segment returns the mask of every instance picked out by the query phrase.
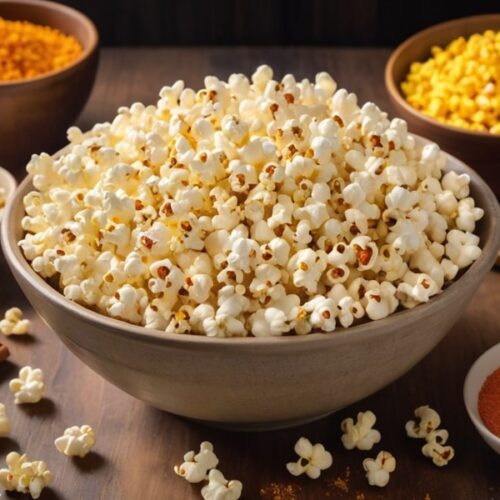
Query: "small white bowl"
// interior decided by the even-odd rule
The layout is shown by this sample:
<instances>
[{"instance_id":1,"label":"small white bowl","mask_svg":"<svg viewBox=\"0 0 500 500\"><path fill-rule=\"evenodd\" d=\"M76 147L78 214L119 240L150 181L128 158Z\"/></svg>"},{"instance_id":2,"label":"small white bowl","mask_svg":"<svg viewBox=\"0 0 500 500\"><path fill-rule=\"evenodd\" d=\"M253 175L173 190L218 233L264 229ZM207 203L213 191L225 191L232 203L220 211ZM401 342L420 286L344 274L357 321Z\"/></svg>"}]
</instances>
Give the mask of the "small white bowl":
<instances>
[{"instance_id":1,"label":"small white bowl","mask_svg":"<svg viewBox=\"0 0 500 500\"><path fill-rule=\"evenodd\" d=\"M484 424L480 416L478 408L478 401L479 393L487 377L497 369L500 365L500 343L498 343L480 356L471 367L466 377L464 385L464 400L467 411L473 423L484 440L496 453L500 454L500 438L493 434Z\"/></svg>"},{"instance_id":2,"label":"small white bowl","mask_svg":"<svg viewBox=\"0 0 500 500\"><path fill-rule=\"evenodd\" d=\"M0 188L5 189L5 205L0 208L0 223L3 215L4 208L10 198L15 191L17 187L17 182L11 173L4 168L0 167Z\"/></svg>"}]
</instances>

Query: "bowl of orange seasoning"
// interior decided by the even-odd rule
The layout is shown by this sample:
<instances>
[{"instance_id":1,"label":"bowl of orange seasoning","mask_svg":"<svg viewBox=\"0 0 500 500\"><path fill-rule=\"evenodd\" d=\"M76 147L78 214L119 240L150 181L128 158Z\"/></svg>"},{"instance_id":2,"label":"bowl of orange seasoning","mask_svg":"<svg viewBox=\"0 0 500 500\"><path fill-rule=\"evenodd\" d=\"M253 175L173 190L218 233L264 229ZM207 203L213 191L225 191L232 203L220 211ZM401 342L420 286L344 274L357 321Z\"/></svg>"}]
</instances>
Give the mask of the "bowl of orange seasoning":
<instances>
[{"instance_id":1,"label":"bowl of orange seasoning","mask_svg":"<svg viewBox=\"0 0 500 500\"><path fill-rule=\"evenodd\" d=\"M94 83L98 60L98 35L95 26L86 16L74 9L57 3L38 0L0 0L0 165L14 172L21 172L32 154L43 151L54 152L65 142L65 130L72 125L88 99Z\"/></svg>"},{"instance_id":2,"label":"bowl of orange seasoning","mask_svg":"<svg viewBox=\"0 0 500 500\"><path fill-rule=\"evenodd\" d=\"M498 343L480 356L472 366L465 380L464 389L464 400L467 411L473 423L486 443L500 455L500 343Z\"/></svg>"}]
</instances>

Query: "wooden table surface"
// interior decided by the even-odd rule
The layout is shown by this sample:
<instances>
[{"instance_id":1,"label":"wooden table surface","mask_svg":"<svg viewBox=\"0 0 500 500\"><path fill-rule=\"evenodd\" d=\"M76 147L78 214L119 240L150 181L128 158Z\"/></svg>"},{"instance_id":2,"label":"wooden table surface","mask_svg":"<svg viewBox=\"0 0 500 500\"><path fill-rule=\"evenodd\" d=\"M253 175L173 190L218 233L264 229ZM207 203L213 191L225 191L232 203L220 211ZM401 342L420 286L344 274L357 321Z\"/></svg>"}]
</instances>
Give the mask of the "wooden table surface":
<instances>
[{"instance_id":1,"label":"wooden table surface","mask_svg":"<svg viewBox=\"0 0 500 500\"><path fill-rule=\"evenodd\" d=\"M46 460L55 476L52 487L43 493L41 499L88 500L184 500L200 498L200 485L192 486L173 473L173 465L182 462L182 455L206 439L213 443L225 477L240 479L244 485L243 499L358 499L367 498L457 500L500 499L500 458L483 443L468 418L462 400L463 381L469 366L484 350L500 341L500 275L492 271L453 329L435 350L401 379L369 398L321 421L293 429L263 433L235 433L211 429L154 409L122 392L103 380L72 355L34 313L13 280L2 257L0 264L5 285L0 289L0 310L19 305L34 322L33 337L4 340L11 351L10 360L0 365L0 397L13 421L12 437L0 439L0 456L14 449L26 452L33 458ZM372 100L390 111L383 84L383 67L390 51L379 49L296 49L195 48L187 49L103 49L97 82L91 98L79 121L83 128L112 117L118 106L136 101L155 102L160 87L182 77L188 85L199 86L205 74L214 74L225 78L233 71L249 74L259 63L268 62L281 75L290 71L299 77L313 78L317 71L328 70L340 84L357 93L361 101ZM421 442L406 438L403 424L412 416L413 408L427 403L439 411L457 455L448 467L439 469L420 453ZM316 481L303 477L295 479L285 471L285 463L294 459L293 445L301 435L322 443L333 453L333 466ZM382 442L371 452L345 451L340 442L340 420L368 408L378 416L377 428L382 432ZM15 406L7 382L26 364L44 369L48 390L46 399L36 405ZM82 460L67 459L56 451L52 441L69 425L91 424L98 435L95 452ZM368 487L361 466L362 458L375 455L380 448L391 451L397 457L397 469L385 490Z\"/></svg>"}]
</instances>

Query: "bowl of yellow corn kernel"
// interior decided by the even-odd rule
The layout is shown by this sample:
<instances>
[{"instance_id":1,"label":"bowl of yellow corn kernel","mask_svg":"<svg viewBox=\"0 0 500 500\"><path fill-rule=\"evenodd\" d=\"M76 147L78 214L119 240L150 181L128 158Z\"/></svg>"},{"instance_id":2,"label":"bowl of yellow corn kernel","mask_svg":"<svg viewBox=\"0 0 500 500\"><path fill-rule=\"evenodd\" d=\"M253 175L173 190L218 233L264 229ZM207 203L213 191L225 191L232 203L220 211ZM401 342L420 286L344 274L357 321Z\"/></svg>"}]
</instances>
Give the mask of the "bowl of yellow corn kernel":
<instances>
[{"instance_id":1,"label":"bowl of yellow corn kernel","mask_svg":"<svg viewBox=\"0 0 500 500\"><path fill-rule=\"evenodd\" d=\"M445 150L458 157L476 169L500 197L500 13L459 19L436 25L416 34L401 44L393 53L386 64L385 83L397 115L406 119L413 131L439 143Z\"/></svg>"},{"instance_id":2,"label":"bowl of yellow corn kernel","mask_svg":"<svg viewBox=\"0 0 500 500\"><path fill-rule=\"evenodd\" d=\"M44 150L55 151L65 140L65 131L73 123L85 104L93 86L98 62L98 35L94 24L85 16L72 8L52 2L37 0L0 0L0 163L15 173L19 172L33 152Z\"/></svg>"}]
</instances>

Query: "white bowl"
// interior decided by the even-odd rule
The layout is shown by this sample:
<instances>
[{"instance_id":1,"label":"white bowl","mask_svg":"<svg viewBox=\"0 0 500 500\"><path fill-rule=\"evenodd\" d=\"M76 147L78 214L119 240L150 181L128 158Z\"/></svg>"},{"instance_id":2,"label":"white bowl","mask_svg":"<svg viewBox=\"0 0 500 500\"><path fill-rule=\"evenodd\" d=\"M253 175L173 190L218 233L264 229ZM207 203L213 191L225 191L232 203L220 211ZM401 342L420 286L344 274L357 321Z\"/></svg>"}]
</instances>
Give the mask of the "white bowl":
<instances>
[{"instance_id":1,"label":"white bowl","mask_svg":"<svg viewBox=\"0 0 500 500\"><path fill-rule=\"evenodd\" d=\"M464 389L464 400L467 411L473 423L484 440L496 453L500 454L500 439L487 428L481 419L478 408L478 396L483 384L488 376L500 367L500 343L498 343L480 356L471 367L465 380Z\"/></svg>"},{"instance_id":2,"label":"white bowl","mask_svg":"<svg viewBox=\"0 0 500 500\"><path fill-rule=\"evenodd\" d=\"M17 187L17 182L10 172L0 166L0 188L5 189L5 206ZM0 222L1 222L4 210L4 207L0 207Z\"/></svg>"}]
</instances>

